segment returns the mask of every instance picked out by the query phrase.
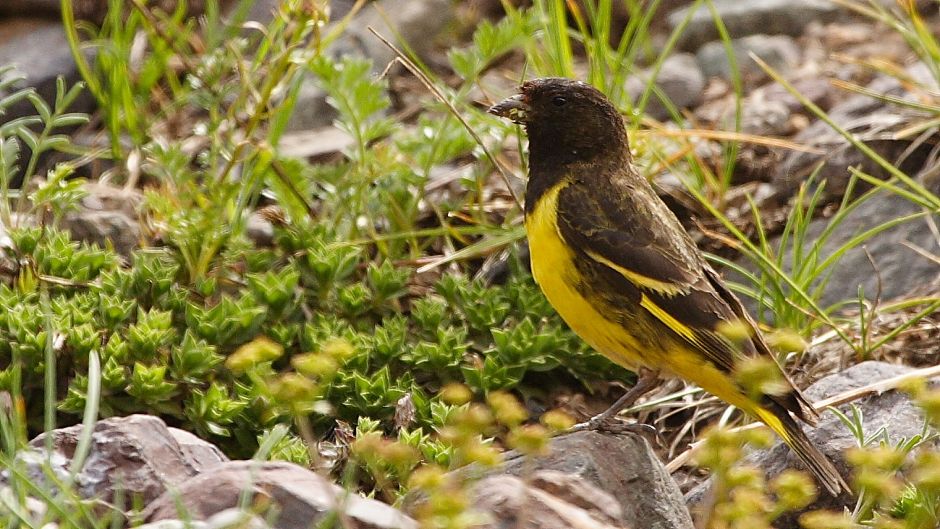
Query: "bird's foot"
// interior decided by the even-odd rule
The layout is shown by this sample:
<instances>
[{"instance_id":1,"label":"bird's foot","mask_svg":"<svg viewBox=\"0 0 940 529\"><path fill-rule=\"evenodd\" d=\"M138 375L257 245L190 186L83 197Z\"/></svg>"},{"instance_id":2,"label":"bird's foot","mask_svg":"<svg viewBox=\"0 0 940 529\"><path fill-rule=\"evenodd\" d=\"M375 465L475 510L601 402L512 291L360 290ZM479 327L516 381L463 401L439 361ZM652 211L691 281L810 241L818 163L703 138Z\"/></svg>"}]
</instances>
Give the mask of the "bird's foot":
<instances>
[{"instance_id":1,"label":"bird's foot","mask_svg":"<svg viewBox=\"0 0 940 529\"><path fill-rule=\"evenodd\" d=\"M651 435L658 438L658 432L652 425L641 423L627 423L620 420L613 416L606 415L602 413L582 423L576 424L569 429L568 433L584 431L596 431L612 433L634 433L640 435Z\"/></svg>"}]
</instances>

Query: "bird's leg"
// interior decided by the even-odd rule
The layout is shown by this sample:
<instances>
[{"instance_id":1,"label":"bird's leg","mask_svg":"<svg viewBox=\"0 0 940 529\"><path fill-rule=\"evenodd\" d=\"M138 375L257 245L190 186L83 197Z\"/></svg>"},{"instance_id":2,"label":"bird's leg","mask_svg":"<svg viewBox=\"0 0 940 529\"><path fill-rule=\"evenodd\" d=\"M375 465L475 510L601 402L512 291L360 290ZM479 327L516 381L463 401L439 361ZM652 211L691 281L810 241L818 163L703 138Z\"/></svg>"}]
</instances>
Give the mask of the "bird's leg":
<instances>
[{"instance_id":1,"label":"bird's leg","mask_svg":"<svg viewBox=\"0 0 940 529\"><path fill-rule=\"evenodd\" d=\"M609 426L613 419L619 412L635 403L635 401L658 385L660 381L658 371L654 371L643 369L639 372L639 377L635 385L622 396L609 408L585 422L574 426L568 431L573 432L588 430L602 430Z\"/></svg>"}]
</instances>

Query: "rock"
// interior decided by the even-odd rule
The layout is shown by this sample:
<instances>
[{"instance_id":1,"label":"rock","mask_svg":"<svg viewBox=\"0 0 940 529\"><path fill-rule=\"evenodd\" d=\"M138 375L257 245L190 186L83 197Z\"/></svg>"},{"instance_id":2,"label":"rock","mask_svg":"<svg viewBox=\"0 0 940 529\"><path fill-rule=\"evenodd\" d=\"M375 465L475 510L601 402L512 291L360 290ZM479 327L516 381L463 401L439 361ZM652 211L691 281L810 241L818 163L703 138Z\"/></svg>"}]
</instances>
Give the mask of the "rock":
<instances>
[{"instance_id":1,"label":"rock","mask_svg":"<svg viewBox=\"0 0 940 529\"><path fill-rule=\"evenodd\" d=\"M858 167L862 172L884 179L888 173L851 144L825 122L817 119L793 138L795 142L817 149L823 154L791 151L787 154L773 177L773 183L786 193L794 192L806 177L814 171L820 163L824 164L817 177L817 182L826 179L826 199L841 197L850 178L848 167ZM888 106L872 97L858 93L833 106L828 115L839 126L853 133L869 147L910 176L914 176L923 168L932 148L928 140L911 150L913 138L901 140L894 137L894 131L924 117L900 106ZM897 78L880 75L866 87L872 92L915 101L917 96L906 89ZM906 70L907 75L936 90L936 81L931 80L924 63L916 63Z\"/></svg>"},{"instance_id":2,"label":"rock","mask_svg":"<svg viewBox=\"0 0 940 529\"><path fill-rule=\"evenodd\" d=\"M404 42L420 57L425 58L434 45L434 39L455 17L453 5L449 0L378 0L367 5L362 10L349 25L345 33L328 51L335 56L343 56L349 54L356 54L373 59L375 71L380 73L394 58L395 54L367 29L371 27L386 38L394 42Z\"/></svg>"},{"instance_id":3,"label":"rock","mask_svg":"<svg viewBox=\"0 0 940 529\"><path fill-rule=\"evenodd\" d=\"M21 16L41 16L57 18L61 16L61 2L57 0L4 0L0 5L0 15ZM72 8L76 18L95 18L103 14L107 8L107 0L72 0Z\"/></svg>"},{"instance_id":4,"label":"rock","mask_svg":"<svg viewBox=\"0 0 940 529\"><path fill-rule=\"evenodd\" d=\"M63 76L69 86L80 80L80 76L71 53L62 24L58 21L35 18L14 18L12 19L0 19L0 66L15 65L17 73L26 78L19 87L33 87L42 98L51 106L55 100L56 90L56 77ZM23 116L36 114L34 107L29 101L23 100L8 108L1 118L4 122ZM94 100L86 89L76 100L70 108L70 112L91 112L94 108ZM8 95L0 90L0 98Z\"/></svg>"},{"instance_id":5,"label":"rock","mask_svg":"<svg viewBox=\"0 0 940 529\"><path fill-rule=\"evenodd\" d=\"M535 473L529 480L530 485L552 495L573 505L594 513L594 516L608 523L617 524L622 518L622 509L616 498L592 485L578 476L550 470L543 470Z\"/></svg>"},{"instance_id":6,"label":"rock","mask_svg":"<svg viewBox=\"0 0 940 529\"><path fill-rule=\"evenodd\" d=\"M316 77L311 74L307 74L301 85L297 94L296 103L291 116L288 121L287 130L296 131L320 128L333 125L332 124L339 114L327 101L327 92L316 85Z\"/></svg>"},{"instance_id":7,"label":"rock","mask_svg":"<svg viewBox=\"0 0 940 529\"><path fill-rule=\"evenodd\" d=\"M903 439L908 440L923 433L924 416L906 394L895 391L889 391L879 395L873 395L839 407L840 411L851 416L851 405L857 406L862 413L866 434L872 434L884 428L888 445L895 445ZM818 401L846 391L914 371L910 367L874 361L866 361L821 379L804 390L810 401ZM803 426L809 438L827 456L850 483L851 469L845 458L846 450L859 446L856 439L835 414L823 412L817 428ZM769 449L754 451L746 460L759 467L771 479L789 468L806 468L785 444L777 440ZM775 523L775 527L797 527L797 518L801 512L819 509L833 509L837 511L855 506L855 499L847 492L836 498L822 492L814 504L799 512L788 513ZM708 480L685 495L691 509L700 508L707 497L712 482ZM933 440L932 444L935 448L940 442Z\"/></svg>"},{"instance_id":8,"label":"rock","mask_svg":"<svg viewBox=\"0 0 940 529\"><path fill-rule=\"evenodd\" d=\"M663 63L656 79L656 85L667 97L672 104L679 109L692 108L701 103L705 86L705 79L693 55L688 53L678 53L667 58ZM646 87L651 72L641 72L628 78L627 85L627 90L634 102L638 102ZM670 114L665 106L655 94L651 94L645 112L656 119L661 120L669 118Z\"/></svg>"},{"instance_id":9,"label":"rock","mask_svg":"<svg viewBox=\"0 0 940 529\"><path fill-rule=\"evenodd\" d=\"M23 487L19 486L15 488L5 485L0 487L0 501L4 506L5 515L9 515L8 506L16 505L17 512L16 516L24 526L42 527L42 529L55 529L56 527L51 523L47 525L41 525L43 519L48 519L49 503L28 496L22 497ZM39 484L32 480L31 484ZM44 480L42 484L47 484Z\"/></svg>"},{"instance_id":10,"label":"rock","mask_svg":"<svg viewBox=\"0 0 940 529\"><path fill-rule=\"evenodd\" d=\"M204 521L163 520L138 526L135 529L269 529L270 527L261 517L237 508L222 510Z\"/></svg>"},{"instance_id":11,"label":"rock","mask_svg":"<svg viewBox=\"0 0 940 529\"><path fill-rule=\"evenodd\" d=\"M394 53L369 31L369 26L392 41L402 40L420 57L425 57L434 44L434 38L455 16L454 6L448 0L378 0L368 4L356 15L342 35L327 49L327 54L337 59L346 56L358 56L372 60L374 73L382 72L394 58ZM292 131L314 129L331 125L338 114L326 101L326 92L316 85L315 77L311 75L302 83L294 111L287 128Z\"/></svg>"},{"instance_id":12,"label":"rock","mask_svg":"<svg viewBox=\"0 0 940 529\"><path fill-rule=\"evenodd\" d=\"M753 86L765 80L769 77L749 55L755 55L777 71L786 70L799 63L801 55L799 48L793 38L783 35L769 35L759 34L733 40L732 45L739 73L744 83ZM726 51L725 44L720 41L712 41L702 46L695 55L699 66L706 77L716 76L727 80L731 79L733 72Z\"/></svg>"},{"instance_id":13,"label":"rock","mask_svg":"<svg viewBox=\"0 0 940 529\"><path fill-rule=\"evenodd\" d=\"M120 254L127 257L140 245L142 234L140 225L137 219L137 209L142 200L142 196L137 190L114 187L107 184L93 182L84 185L88 195L81 200L81 210L66 214L62 220L62 227L71 233L73 239L104 247L112 247Z\"/></svg>"},{"instance_id":14,"label":"rock","mask_svg":"<svg viewBox=\"0 0 940 529\"><path fill-rule=\"evenodd\" d=\"M791 131L791 113L785 102L748 97L742 107L741 124L741 131L746 134L761 136L785 136ZM729 130L734 130L732 122ZM728 116L732 121L734 116Z\"/></svg>"},{"instance_id":15,"label":"rock","mask_svg":"<svg viewBox=\"0 0 940 529\"><path fill-rule=\"evenodd\" d=\"M106 419L96 423L89 455L76 481L80 493L87 498L99 498L111 502L115 487L120 487L129 498L138 497L145 504L155 499L170 487L176 487L188 478L219 465L228 459L212 445L185 434L174 435L161 419L145 415L132 415L127 417ZM42 434L31 441L30 446L41 450L51 435L54 453L71 461L82 430L81 424ZM182 446L176 436L184 440Z\"/></svg>"},{"instance_id":16,"label":"rock","mask_svg":"<svg viewBox=\"0 0 940 529\"><path fill-rule=\"evenodd\" d=\"M713 4L732 38L738 38L760 33L796 36L801 34L805 25L812 21L830 22L838 18L840 13L836 4L823 0L714 0ZM682 33L678 44L682 49L693 50L705 43L720 39L710 10L701 6L693 15L688 25ZM682 23L691 7L687 7L672 12L668 17L670 27L674 29Z\"/></svg>"},{"instance_id":17,"label":"rock","mask_svg":"<svg viewBox=\"0 0 940 529\"><path fill-rule=\"evenodd\" d=\"M120 254L127 257L139 246L140 238L140 227L136 220L119 211L110 210L106 211L96 211L88 210L83 212L67 214L63 219L63 226L72 234L72 239L98 245L103 248L112 247Z\"/></svg>"},{"instance_id":18,"label":"rock","mask_svg":"<svg viewBox=\"0 0 940 529\"><path fill-rule=\"evenodd\" d=\"M861 286L866 299L873 300L880 293L881 302L901 297L923 286L926 279L936 278L940 272L940 264L919 254L913 247L926 248L935 247L936 241L931 224L940 221L940 215L934 215L932 219L927 217L913 219L891 227L874 235L855 247L846 251L823 275L827 281L818 299L819 306L826 307L849 300L856 300ZM907 215L922 212L921 207L902 197L886 191L878 191L875 195L856 207L828 235L825 241L817 242L828 227L830 218L818 218L811 221L805 232L803 255L807 255L813 245L820 244L819 255L820 262L837 252L842 245L865 231ZM784 269L789 273L792 263L792 248L787 247L783 252ZM729 280L750 285L748 280L732 271L726 271ZM742 300L752 314L757 312L752 298L745 296ZM769 241L770 248L778 248L780 244L778 236ZM753 270L752 264L741 262L742 266ZM818 281L813 283L810 290L816 287Z\"/></svg>"},{"instance_id":19,"label":"rock","mask_svg":"<svg viewBox=\"0 0 940 529\"><path fill-rule=\"evenodd\" d=\"M262 215L257 212L253 212L248 218L245 228L245 234L257 247L269 247L273 246L274 240L274 227L272 223Z\"/></svg>"},{"instance_id":20,"label":"rock","mask_svg":"<svg viewBox=\"0 0 940 529\"><path fill-rule=\"evenodd\" d=\"M142 514L146 522L176 519L180 507L194 520L209 520L213 515L237 507L246 490L252 494L254 501L248 502L256 506L259 499L270 503L272 510L264 516L274 529L304 529L319 524L342 503L344 511L343 515L348 524L343 526L358 529L417 529L417 523L397 510L380 502L349 493L315 473L294 464L283 462L232 461L215 466L212 470L186 480L148 505Z\"/></svg>"},{"instance_id":21,"label":"rock","mask_svg":"<svg viewBox=\"0 0 940 529\"><path fill-rule=\"evenodd\" d=\"M168 430L179 446L184 456L198 473L208 470L216 466L220 463L229 460L218 447L201 439L195 435L187 431L171 427Z\"/></svg>"},{"instance_id":22,"label":"rock","mask_svg":"<svg viewBox=\"0 0 940 529\"><path fill-rule=\"evenodd\" d=\"M54 490L56 482L63 482L69 479L69 461L63 454L56 452L48 452L37 450L19 450L16 454L15 461L20 471L24 473L30 482L40 486L45 490ZM0 480L6 485L11 482L11 470L7 468L0 472ZM48 471L51 471L55 479L50 479Z\"/></svg>"},{"instance_id":23,"label":"rock","mask_svg":"<svg viewBox=\"0 0 940 529\"><path fill-rule=\"evenodd\" d=\"M0 15L27 16L44 16L57 18L61 16L61 4L59 0L4 0L0 5ZM101 20L107 12L109 0L71 0L73 13L77 19ZM178 4L178 0L156 0L149 5L168 13L173 11ZM204 0L188 0L186 4L191 13L201 13L204 8ZM232 2L223 0L223 4Z\"/></svg>"},{"instance_id":24,"label":"rock","mask_svg":"<svg viewBox=\"0 0 940 529\"><path fill-rule=\"evenodd\" d=\"M922 433L924 417L906 394L895 391L890 391L883 394L864 398L853 403L863 412L866 432L873 433L884 427L892 445L902 438L909 439ZM910 367L874 361L867 361L852 366L840 372L824 377L803 391L810 401L818 401L877 381L894 377L912 371ZM833 462L842 475L849 478L851 468L845 460L845 450L857 446L857 440L834 413L823 413L817 428L806 428L808 436ZM755 452L749 459L756 463L772 478L787 468L803 468L799 460L779 439L771 448ZM850 404L839 407L840 411L850 414Z\"/></svg>"},{"instance_id":25,"label":"rock","mask_svg":"<svg viewBox=\"0 0 940 529\"><path fill-rule=\"evenodd\" d=\"M283 135L278 146L280 154L284 156L306 159L320 159L334 155L354 146L356 141L349 133L334 126L328 126L315 129L289 132Z\"/></svg>"},{"instance_id":26,"label":"rock","mask_svg":"<svg viewBox=\"0 0 940 529\"><path fill-rule=\"evenodd\" d=\"M503 475L491 476L483 479L473 487L474 508L482 514L487 522L473 526L477 529L515 528L520 529L611 529L624 528L618 524L619 506L612 497L588 484L579 478L557 473L546 475L546 471L535 472L531 485L518 477ZM575 483L574 487L582 490L577 499L583 500L581 505L576 505L541 487L547 482L557 484L548 486L566 491ZM616 505L613 513L604 510ZM559 478L564 485L558 486ZM598 500L602 505L594 505Z\"/></svg>"},{"instance_id":27,"label":"rock","mask_svg":"<svg viewBox=\"0 0 940 529\"><path fill-rule=\"evenodd\" d=\"M893 446L923 433L924 417L907 394L896 391L891 391L875 395L839 407L840 411L851 416L852 403L862 412L866 434L870 435L883 429L887 444ZM875 361L866 361L821 379L804 391L811 401L816 401L881 380L890 378L910 372L914 368ZM845 456L847 450L858 446L856 438L833 413L823 413L818 427L806 429L810 438L833 462L846 479L851 475L851 468L846 461ZM748 459L757 464L771 478L788 468L802 468L795 455L781 442L777 441L771 448L753 453ZM805 510L853 508L856 500L847 493L843 493L838 499L822 493L818 500ZM780 527L796 527L797 513L791 513L778 523ZM934 439L929 444L936 448L940 443Z\"/></svg>"},{"instance_id":28,"label":"rock","mask_svg":"<svg viewBox=\"0 0 940 529\"><path fill-rule=\"evenodd\" d=\"M551 453L547 456L528 461L521 455L508 454L503 472L520 477L530 471L553 470L580 478L615 498L620 504L622 511L621 525L632 528L667 529L691 529L693 524L679 489L644 438L639 436L605 434L592 431L586 431L558 436L551 441Z\"/></svg>"},{"instance_id":29,"label":"rock","mask_svg":"<svg viewBox=\"0 0 940 529\"><path fill-rule=\"evenodd\" d=\"M779 134L790 134L801 130L807 125L805 115L808 111L800 102L781 85L776 83L770 83L757 87L746 94L742 102L742 128L751 128L751 132L758 134ZM728 88L723 94L694 109L695 117L699 120L711 124L722 130L733 130L735 125L735 96ZM835 90L828 80L814 75L789 80L799 93L824 110L829 110L835 99ZM789 123L798 115L803 126L793 131L795 123ZM711 82L727 86L727 81L712 78ZM784 115L788 116L788 121L785 127L780 124Z\"/></svg>"}]
</instances>

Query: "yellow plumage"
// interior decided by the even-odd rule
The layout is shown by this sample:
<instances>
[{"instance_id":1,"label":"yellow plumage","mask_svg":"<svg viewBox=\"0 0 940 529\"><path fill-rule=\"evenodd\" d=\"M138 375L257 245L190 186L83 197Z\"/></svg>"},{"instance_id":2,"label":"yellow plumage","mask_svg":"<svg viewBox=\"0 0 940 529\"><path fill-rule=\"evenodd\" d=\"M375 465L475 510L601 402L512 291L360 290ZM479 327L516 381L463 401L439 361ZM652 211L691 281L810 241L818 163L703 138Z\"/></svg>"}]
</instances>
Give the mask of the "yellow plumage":
<instances>
[{"instance_id":1,"label":"yellow plumage","mask_svg":"<svg viewBox=\"0 0 940 529\"><path fill-rule=\"evenodd\" d=\"M685 344L676 342L663 333L655 342L655 348L641 347L635 333L654 333L654 329L630 328L639 321L613 322L594 308L599 301L586 299L574 286L584 281L574 263L574 253L560 235L557 224L557 207L558 193L568 182L561 182L545 193L525 219L533 276L551 304L570 327L592 347L623 367L633 370L643 367L665 371L669 375L676 376L693 382L705 390L746 411L756 412L757 408L742 392L736 390L727 373L723 373L702 359L702 355ZM692 337L694 332L654 304L644 296L640 304L665 325L680 335ZM784 437L786 431L777 431Z\"/></svg>"},{"instance_id":2,"label":"yellow plumage","mask_svg":"<svg viewBox=\"0 0 940 529\"><path fill-rule=\"evenodd\" d=\"M634 169L621 117L601 93L586 84L564 79L540 79L523 84L522 93L493 107L491 112L525 125L529 140L529 179L526 189L525 220L533 275L546 297L570 327L592 347L623 367L686 379L767 424L792 448L833 495L849 488L830 461L809 440L795 419L813 423L818 413L781 370L782 388L772 393L754 395L736 381L736 370L743 360L758 358L775 359L738 299L722 284L720 277L711 269L674 215ZM737 344L722 334L722 324L743 323L752 333ZM649 384L638 383L637 391L646 389ZM610 417L606 412L590 422ZM628 402L629 394L617 404Z\"/></svg>"}]
</instances>

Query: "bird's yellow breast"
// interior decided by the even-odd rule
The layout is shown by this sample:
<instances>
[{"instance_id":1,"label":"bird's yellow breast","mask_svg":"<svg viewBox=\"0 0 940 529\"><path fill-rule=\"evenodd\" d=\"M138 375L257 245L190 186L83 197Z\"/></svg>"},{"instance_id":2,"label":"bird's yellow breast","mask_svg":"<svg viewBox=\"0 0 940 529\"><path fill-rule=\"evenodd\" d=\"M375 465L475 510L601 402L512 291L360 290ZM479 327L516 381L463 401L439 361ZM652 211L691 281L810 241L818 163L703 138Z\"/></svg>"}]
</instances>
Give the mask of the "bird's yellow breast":
<instances>
[{"instance_id":1,"label":"bird's yellow breast","mask_svg":"<svg viewBox=\"0 0 940 529\"><path fill-rule=\"evenodd\" d=\"M549 301L571 329L592 347L620 365L632 369L649 364L640 358L638 342L621 325L611 321L595 308L596 301L588 300L578 288L582 278L574 262L575 255L559 233L557 221L557 204L559 192L568 184L564 180L542 195L531 212L526 215L525 224L530 250L530 258L533 277Z\"/></svg>"},{"instance_id":2,"label":"bird's yellow breast","mask_svg":"<svg viewBox=\"0 0 940 529\"><path fill-rule=\"evenodd\" d=\"M727 374L720 371L680 336L686 327L643 297L639 305L650 312L649 320L638 311L617 321L605 316L597 307L605 302L601 299L592 299L583 294L584 288L579 288L584 279L575 265L575 254L558 231L557 210L559 192L569 183L563 181L542 195L531 212L526 215L525 224L529 242L532 273L536 281L551 304L575 333L596 350L615 362L629 369L646 367L661 371L663 375L675 375L694 382L707 391L749 412L756 413L761 411L729 379ZM607 307L604 312L622 311L627 308ZM773 427L769 419L760 416Z\"/></svg>"}]
</instances>

